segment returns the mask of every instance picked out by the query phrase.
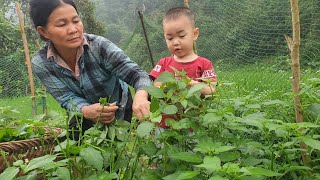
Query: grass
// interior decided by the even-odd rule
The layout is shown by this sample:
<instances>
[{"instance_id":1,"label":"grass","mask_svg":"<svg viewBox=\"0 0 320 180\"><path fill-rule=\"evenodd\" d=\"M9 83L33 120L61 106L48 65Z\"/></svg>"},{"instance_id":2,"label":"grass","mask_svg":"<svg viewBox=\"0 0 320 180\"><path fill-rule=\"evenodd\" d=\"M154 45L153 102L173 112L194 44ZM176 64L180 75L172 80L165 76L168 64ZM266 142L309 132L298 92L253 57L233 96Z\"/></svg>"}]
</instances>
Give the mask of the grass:
<instances>
[{"instance_id":1,"label":"grass","mask_svg":"<svg viewBox=\"0 0 320 180\"><path fill-rule=\"evenodd\" d=\"M13 113L11 116L12 118L20 120L27 119L32 119L34 118L32 114L32 101L31 96L24 96L26 97L21 97L9 98L1 99L0 103L0 107L10 107L10 109L14 109L19 113ZM54 118L63 118L66 111L62 108L60 106L51 95L48 95L46 99L47 103L47 108L49 117ZM36 109L37 115L44 114L42 109L43 109L42 101L41 97L36 97L36 104L37 108Z\"/></svg>"}]
</instances>

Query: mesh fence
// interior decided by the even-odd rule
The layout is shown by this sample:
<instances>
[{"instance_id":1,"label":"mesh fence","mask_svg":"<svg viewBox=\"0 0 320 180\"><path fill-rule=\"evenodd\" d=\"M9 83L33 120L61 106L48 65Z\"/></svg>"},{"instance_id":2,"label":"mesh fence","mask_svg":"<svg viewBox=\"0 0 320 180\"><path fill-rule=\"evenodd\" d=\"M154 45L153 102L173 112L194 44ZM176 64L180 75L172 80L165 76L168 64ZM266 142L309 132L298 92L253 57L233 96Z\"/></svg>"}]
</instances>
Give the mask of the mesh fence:
<instances>
[{"instance_id":1,"label":"mesh fence","mask_svg":"<svg viewBox=\"0 0 320 180\"><path fill-rule=\"evenodd\" d=\"M237 84L240 96L252 91L258 92L269 88L277 89L288 93L291 89L291 78L290 55L284 35L292 36L290 1L246 0L237 1L223 0L210 0L196 1L190 0L188 5L197 14L196 24L200 29L200 36L197 41L196 48L198 54L212 60L218 76L219 81ZM102 34L119 46L135 61L148 72L152 69L152 65L141 21L137 11L143 12L143 21L150 46L152 57L155 64L162 57L170 55L163 37L161 20L164 13L171 7L184 5L184 0L168 0L162 1L154 0L131 2L108 0L95 1L97 17L106 25L106 34ZM302 81L315 76L319 77L320 51L320 2L316 0L299 1L301 24L301 51L300 55ZM0 57L0 98L27 96L30 92L23 52L18 52L13 56ZM41 85L35 77L36 88L41 90ZM21 36L15 32L14 36Z\"/></svg>"}]
</instances>

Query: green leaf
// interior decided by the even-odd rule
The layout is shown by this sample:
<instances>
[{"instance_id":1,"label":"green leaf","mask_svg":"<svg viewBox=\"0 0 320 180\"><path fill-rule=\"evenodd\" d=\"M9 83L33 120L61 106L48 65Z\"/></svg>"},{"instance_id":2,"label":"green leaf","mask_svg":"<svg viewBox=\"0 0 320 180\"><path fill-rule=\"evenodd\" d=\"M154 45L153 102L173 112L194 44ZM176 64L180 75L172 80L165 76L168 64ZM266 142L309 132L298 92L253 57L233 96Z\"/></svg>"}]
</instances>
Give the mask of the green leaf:
<instances>
[{"instance_id":1,"label":"green leaf","mask_svg":"<svg viewBox=\"0 0 320 180\"><path fill-rule=\"evenodd\" d=\"M263 124L262 123L263 117L260 117L259 114L252 114L250 115L249 115L245 117L238 121L238 122L252 126L259 127L257 128L261 129L263 128Z\"/></svg>"},{"instance_id":2,"label":"green leaf","mask_svg":"<svg viewBox=\"0 0 320 180\"><path fill-rule=\"evenodd\" d=\"M151 98L150 111L150 112L154 112L153 113L157 111L159 108L159 100L157 98L153 97Z\"/></svg>"},{"instance_id":3,"label":"green leaf","mask_svg":"<svg viewBox=\"0 0 320 180\"><path fill-rule=\"evenodd\" d=\"M260 109L261 108L260 104L249 104L245 106L248 108L251 109Z\"/></svg>"},{"instance_id":4,"label":"green leaf","mask_svg":"<svg viewBox=\"0 0 320 180\"><path fill-rule=\"evenodd\" d=\"M141 147L145 154L146 154L151 157L155 155L156 154L158 150L154 142L149 142L146 144L141 144Z\"/></svg>"},{"instance_id":5,"label":"green leaf","mask_svg":"<svg viewBox=\"0 0 320 180\"><path fill-rule=\"evenodd\" d=\"M223 162L228 162L236 160L240 158L240 153L236 151L237 152L224 152L219 154L218 156L221 160Z\"/></svg>"},{"instance_id":6,"label":"green leaf","mask_svg":"<svg viewBox=\"0 0 320 180\"><path fill-rule=\"evenodd\" d=\"M113 126L109 126L108 131L108 136L112 142L113 141L114 141L116 134L116 130Z\"/></svg>"},{"instance_id":7,"label":"green leaf","mask_svg":"<svg viewBox=\"0 0 320 180\"><path fill-rule=\"evenodd\" d=\"M218 122L222 120L222 116L218 115L215 113L210 113L206 114L203 118L203 125L215 124L220 123Z\"/></svg>"},{"instance_id":8,"label":"green leaf","mask_svg":"<svg viewBox=\"0 0 320 180\"><path fill-rule=\"evenodd\" d=\"M23 163L23 160L18 160L14 162L13 165L19 167L17 166L23 165L24 161Z\"/></svg>"},{"instance_id":9,"label":"green leaf","mask_svg":"<svg viewBox=\"0 0 320 180\"><path fill-rule=\"evenodd\" d=\"M249 158L245 158L241 159L241 164L244 166L255 166L261 163L263 161L260 159L258 159L251 156L247 157Z\"/></svg>"},{"instance_id":10,"label":"green leaf","mask_svg":"<svg viewBox=\"0 0 320 180\"><path fill-rule=\"evenodd\" d=\"M186 96L187 97L191 97L195 92L199 91L203 88L209 86L207 84L203 83L199 83L191 87Z\"/></svg>"},{"instance_id":11,"label":"green leaf","mask_svg":"<svg viewBox=\"0 0 320 180\"><path fill-rule=\"evenodd\" d=\"M300 139L307 145L315 149L320 150L320 141L312 139L313 138L306 136L300 137Z\"/></svg>"},{"instance_id":12,"label":"green leaf","mask_svg":"<svg viewBox=\"0 0 320 180\"><path fill-rule=\"evenodd\" d=\"M244 167L239 170L245 174L243 175L259 176L265 176L270 177L277 176L281 176L282 174L266 169L259 167Z\"/></svg>"},{"instance_id":13,"label":"green leaf","mask_svg":"<svg viewBox=\"0 0 320 180\"><path fill-rule=\"evenodd\" d=\"M154 126L154 124L150 122L144 121L146 122L142 122L137 128L137 133L139 137L144 137L148 135L150 135L150 133L152 130Z\"/></svg>"},{"instance_id":14,"label":"green leaf","mask_svg":"<svg viewBox=\"0 0 320 180\"><path fill-rule=\"evenodd\" d=\"M228 174L234 173L238 173L240 170L239 164L237 163L225 163L222 168L224 172L226 172Z\"/></svg>"},{"instance_id":15,"label":"green leaf","mask_svg":"<svg viewBox=\"0 0 320 180\"><path fill-rule=\"evenodd\" d=\"M162 89L154 86L147 86L149 87L145 87L145 89L152 97L159 98L164 98L166 96Z\"/></svg>"},{"instance_id":16,"label":"green leaf","mask_svg":"<svg viewBox=\"0 0 320 180\"><path fill-rule=\"evenodd\" d=\"M270 100L272 101L264 102L263 105L272 105L281 104L279 105L284 104L285 104L284 101L278 100Z\"/></svg>"},{"instance_id":17,"label":"green leaf","mask_svg":"<svg viewBox=\"0 0 320 180\"><path fill-rule=\"evenodd\" d=\"M180 160L188 162L197 163L201 163L202 161L202 160L201 156L190 152L178 152L180 153L175 153L170 155L171 158Z\"/></svg>"},{"instance_id":18,"label":"green leaf","mask_svg":"<svg viewBox=\"0 0 320 180\"><path fill-rule=\"evenodd\" d=\"M203 164L198 165L194 165L197 167L204 168L209 170L216 171L221 169L221 162L219 158L220 157L215 156L215 157L206 156L203 161Z\"/></svg>"},{"instance_id":19,"label":"green leaf","mask_svg":"<svg viewBox=\"0 0 320 180\"><path fill-rule=\"evenodd\" d=\"M175 172L174 174L171 174L162 178L165 180L178 180L191 179L198 175L200 173L196 171L177 171L179 172Z\"/></svg>"},{"instance_id":20,"label":"green leaf","mask_svg":"<svg viewBox=\"0 0 320 180\"><path fill-rule=\"evenodd\" d=\"M116 130L116 135L117 139L121 141L125 141L127 133L127 128L118 127Z\"/></svg>"},{"instance_id":21,"label":"green leaf","mask_svg":"<svg viewBox=\"0 0 320 180\"><path fill-rule=\"evenodd\" d=\"M219 146L221 147L217 147L216 146L215 151L217 154L227 151L234 149L236 148L233 146Z\"/></svg>"},{"instance_id":22,"label":"green leaf","mask_svg":"<svg viewBox=\"0 0 320 180\"><path fill-rule=\"evenodd\" d=\"M152 122L156 122L157 123L161 122L162 118L163 117L159 114L158 116L152 118L151 121Z\"/></svg>"},{"instance_id":23,"label":"green leaf","mask_svg":"<svg viewBox=\"0 0 320 180\"><path fill-rule=\"evenodd\" d=\"M177 113L178 112L178 108L174 105L168 105L161 111L165 114L172 115Z\"/></svg>"},{"instance_id":24,"label":"green leaf","mask_svg":"<svg viewBox=\"0 0 320 180\"><path fill-rule=\"evenodd\" d=\"M80 156L85 160L87 164L95 168L96 170L101 171L103 167L103 158L101 152L97 150L92 147L88 147L86 148L81 150L80 152Z\"/></svg>"},{"instance_id":25,"label":"green leaf","mask_svg":"<svg viewBox=\"0 0 320 180\"><path fill-rule=\"evenodd\" d=\"M46 155L44 156L32 159L27 166L23 169L24 173L26 173L32 170L39 168L41 168L49 164L50 163L52 163L56 158L56 156L52 155Z\"/></svg>"},{"instance_id":26,"label":"green leaf","mask_svg":"<svg viewBox=\"0 0 320 180\"><path fill-rule=\"evenodd\" d=\"M95 174L94 174L89 177L84 178L87 180L109 180L120 179L118 175L117 174L117 173L101 172L103 173Z\"/></svg>"},{"instance_id":27,"label":"green leaf","mask_svg":"<svg viewBox=\"0 0 320 180\"><path fill-rule=\"evenodd\" d=\"M62 179L63 180L70 180L70 173L68 168L64 167L58 167L57 169L57 173L58 177Z\"/></svg>"},{"instance_id":28,"label":"green leaf","mask_svg":"<svg viewBox=\"0 0 320 180\"><path fill-rule=\"evenodd\" d=\"M287 172L294 171L300 170L298 171L304 170L311 171L313 170L309 167L305 166L291 166L287 167L279 168L282 169Z\"/></svg>"},{"instance_id":29,"label":"green leaf","mask_svg":"<svg viewBox=\"0 0 320 180\"><path fill-rule=\"evenodd\" d=\"M166 71L160 74L160 75L156 80L156 82L170 82L175 81L175 79L174 74L173 74L169 72Z\"/></svg>"},{"instance_id":30,"label":"green leaf","mask_svg":"<svg viewBox=\"0 0 320 180\"><path fill-rule=\"evenodd\" d=\"M77 141L71 140L68 141L66 140L62 142L56 146L55 145L54 152L59 152L65 149L66 149L71 146L77 143L75 142Z\"/></svg>"},{"instance_id":31,"label":"green leaf","mask_svg":"<svg viewBox=\"0 0 320 180\"><path fill-rule=\"evenodd\" d=\"M5 171L0 174L0 179L6 180L10 180L14 178L19 172L19 168L15 167L9 167L5 169Z\"/></svg>"},{"instance_id":32,"label":"green leaf","mask_svg":"<svg viewBox=\"0 0 320 180\"><path fill-rule=\"evenodd\" d=\"M311 114L312 114L316 117L320 117L320 104L310 104L306 109L306 111L310 113Z\"/></svg>"},{"instance_id":33,"label":"green leaf","mask_svg":"<svg viewBox=\"0 0 320 180\"><path fill-rule=\"evenodd\" d=\"M315 124L310 122L300 122L302 123L298 123L296 124L300 127L298 128L319 128L320 126L320 125Z\"/></svg>"},{"instance_id":34,"label":"green leaf","mask_svg":"<svg viewBox=\"0 0 320 180\"><path fill-rule=\"evenodd\" d=\"M184 100L181 101L181 105L186 109L188 104L188 101L184 99Z\"/></svg>"},{"instance_id":35,"label":"green leaf","mask_svg":"<svg viewBox=\"0 0 320 180\"><path fill-rule=\"evenodd\" d=\"M216 176L212 176L209 180L230 180L227 178L225 178L218 175L214 175Z\"/></svg>"}]
</instances>

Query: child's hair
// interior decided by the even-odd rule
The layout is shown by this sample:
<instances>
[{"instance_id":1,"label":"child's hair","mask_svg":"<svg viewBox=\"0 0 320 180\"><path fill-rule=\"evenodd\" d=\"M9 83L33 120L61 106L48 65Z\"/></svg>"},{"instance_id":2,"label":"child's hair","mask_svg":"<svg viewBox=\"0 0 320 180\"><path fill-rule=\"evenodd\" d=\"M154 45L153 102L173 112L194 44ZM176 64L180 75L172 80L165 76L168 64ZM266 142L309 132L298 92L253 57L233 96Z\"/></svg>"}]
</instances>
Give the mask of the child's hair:
<instances>
[{"instance_id":1,"label":"child's hair","mask_svg":"<svg viewBox=\"0 0 320 180\"><path fill-rule=\"evenodd\" d=\"M195 15L193 11L189 8L185 7L174 7L176 8L172 8L168 10L163 19L163 23L164 22L168 20L174 20L181 16L185 16L189 18L193 26L195 25Z\"/></svg>"}]
</instances>

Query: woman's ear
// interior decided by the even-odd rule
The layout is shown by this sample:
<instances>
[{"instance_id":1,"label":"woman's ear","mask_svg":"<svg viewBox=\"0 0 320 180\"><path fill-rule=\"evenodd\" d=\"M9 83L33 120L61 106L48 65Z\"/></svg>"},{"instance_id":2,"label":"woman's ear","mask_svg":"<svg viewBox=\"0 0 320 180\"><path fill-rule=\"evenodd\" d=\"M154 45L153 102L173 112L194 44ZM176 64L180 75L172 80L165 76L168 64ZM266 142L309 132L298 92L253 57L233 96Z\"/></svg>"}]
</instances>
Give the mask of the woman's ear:
<instances>
[{"instance_id":1,"label":"woman's ear","mask_svg":"<svg viewBox=\"0 0 320 180\"><path fill-rule=\"evenodd\" d=\"M37 31L40 35L41 36L47 39L48 39L46 31L44 27L40 26L39 25L36 29Z\"/></svg>"},{"instance_id":2,"label":"woman's ear","mask_svg":"<svg viewBox=\"0 0 320 180\"><path fill-rule=\"evenodd\" d=\"M193 32L194 36L194 38L193 38L195 42L195 39L196 41L199 35L199 28L195 27L197 28L194 28Z\"/></svg>"}]
</instances>

